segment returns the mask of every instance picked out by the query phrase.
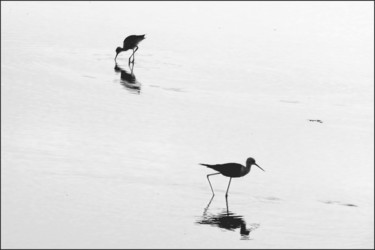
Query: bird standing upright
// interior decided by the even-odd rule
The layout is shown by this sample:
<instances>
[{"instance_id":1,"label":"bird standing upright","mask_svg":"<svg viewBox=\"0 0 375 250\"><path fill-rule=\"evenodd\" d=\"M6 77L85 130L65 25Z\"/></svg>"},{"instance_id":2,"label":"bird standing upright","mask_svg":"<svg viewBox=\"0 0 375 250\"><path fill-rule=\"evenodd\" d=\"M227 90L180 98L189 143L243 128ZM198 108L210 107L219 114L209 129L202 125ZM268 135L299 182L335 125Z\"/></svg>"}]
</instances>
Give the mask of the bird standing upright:
<instances>
[{"instance_id":1,"label":"bird standing upright","mask_svg":"<svg viewBox=\"0 0 375 250\"><path fill-rule=\"evenodd\" d=\"M138 50L138 46L136 45L140 44L138 43L145 39L145 35L131 35L127 37L126 37L123 43L123 48L119 47L116 48L116 53L115 62L119 53L132 49L133 51L132 55L129 58L129 64L130 66L132 56L133 58L132 62L134 65L134 53Z\"/></svg>"},{"instance_id":2,"label":"bird standing upright","mask_svg":"<svg viewBox=\"0 0 375 250\"><path fill-rule=\"evenodd\" d=\"M213 195L215 195L211 184L209 178L209 176L214 175L221 174L230 178L226 193L226 198L228 195L228 193L231 181L232 178L236 178L241 177L247 175L250 171L252 165L257 165L255 166L259 167L261 170L266 171L256 164L255 159L251 158L248 158L246 162L246 167L240 164L236 163L216 164L217 165L203 164L201 163L199 164L215 170L219 172L220 173L208 174L207 176Z\"/></svg>"}]
</instances>

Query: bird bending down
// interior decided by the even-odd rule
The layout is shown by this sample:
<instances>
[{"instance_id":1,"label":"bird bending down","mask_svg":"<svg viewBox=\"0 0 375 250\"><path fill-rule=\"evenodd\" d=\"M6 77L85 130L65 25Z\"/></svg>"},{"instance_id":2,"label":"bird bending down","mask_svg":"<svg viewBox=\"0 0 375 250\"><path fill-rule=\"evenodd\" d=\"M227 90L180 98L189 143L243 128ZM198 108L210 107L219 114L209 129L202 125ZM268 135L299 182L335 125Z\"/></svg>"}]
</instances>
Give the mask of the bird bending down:
<instances>
[{"instance_id":1,"label":"bird bending down","mask_svg":"<svg viewBox=\"0 0 375 250\"><path fill-rule=\"evenodd\" d=\"M215 195L211 184L209 178L209 176L214 175L221 174L230 178L226 193L226 198L228 196L229 186L230 188L231 179L234 178L242 177L248 174L250 171L252 165L255 165L264 171L266 171L256 164L255 159L254 159L250 157L246 161L246 167L240 164L236 163L217 164L215 165L203 164L201 163L199 164L215 170L219 172L220 173L208 174L207 177L208 181L210 185L213 195Z\"/></svg>"},{"instance_id":2,"label":"bird bending down","mask_svg":"<svg viewBox=\"0 0 375 250\"><path fill-rule=\"evenodd\" d=\"M132 55L129 58L129 66L131 62L132 62L134 64L134 53L138 50L138 46L136 45L140 44L138 43L145 39L145 35L131 35L127 37L126 37L123 43L123 48L119 47L116 48L116 53L115 62L119 53L132 49L133 51ZM133 60L131 61L132 56L133 58Z\"/></svg>"}]
</instances>

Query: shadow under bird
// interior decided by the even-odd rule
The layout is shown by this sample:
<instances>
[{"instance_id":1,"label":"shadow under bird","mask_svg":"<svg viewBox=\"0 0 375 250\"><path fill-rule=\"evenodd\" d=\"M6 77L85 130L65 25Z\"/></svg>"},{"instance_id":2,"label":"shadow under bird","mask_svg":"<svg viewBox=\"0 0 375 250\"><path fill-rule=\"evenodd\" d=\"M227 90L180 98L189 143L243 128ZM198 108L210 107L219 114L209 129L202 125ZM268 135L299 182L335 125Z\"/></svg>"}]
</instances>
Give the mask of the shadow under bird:
<instances>
[{"instance_id":1,"label":"shadow under bird","mask_svg":"<svg viewBox=\"0 0 375 250\"><path fill-rule=\"evenodd\" d=\"M246 167L240 164L236 163L229 163L212 165L208 164L203 164L201 163L199 164L215 170L219 172L220 173L208 174L207 177L208 181L210 185L213 195L215 195L211 184L208 176L220 174L230 178L226 193L226 198L228 196L229 186L230 188L231 179L234 178L242 177L246 175L250 172L252 164L253 165L255 165L264 171L266 171L256 164L255 159L254 159L250 157L246 161Z\"/></svg>"},{"instance_id":2,"label":"shadow under bird","mask_svg":"<svg viewBox=\"0 0 375 250\"><path fill-rule=\"evenodd\" d=\"M126 37L123 43L123 48L119 47L116 48L116 53L115 62L116 60L116 59L120 52L127 51L127 50L132 49L133 51L132 55L129 58L129 66L131 62L132 62L134 64L134 54L138 49L138 43L145 39L145 35L131 35L127 37ZM132 56L133 58L133 60L131 61Z\"/></svg>"},{"instance_id":3,"label":"shadow under bird","mask_svg":"<svg viewBox=\"0 0 375 250\"><path fill-rule=\"evenodd\" d=\"M207 206L204 210L202 217L196 221L197 224L206 225L216 226L222 229L233 231L238 228L240 229L241 240L249 239L250 232L256 229L261 225L254 223L250 224L250 228L246 226L246 222L243 215L237 215L229 210L228 199L226 196L226 212L223 212L216 215L208 212L211 203L214 197L214 194L210 200Z\"/></svg>"},{"instance_id":4,"label":"shadow under bird","mask_svg":"<svg viewBox=\"0 0 375 250\"><path fill-rule=\"evenodd\" d=\"M141 83L137 81L137 80L133 72L134 64L130 65L129 64L131 71L130 73L128 72L116 63L114 68L115 72L121 72L121 85L123 85L126 89L132 93L140 94L141 90Z\"/></svg>"}]
</instances>

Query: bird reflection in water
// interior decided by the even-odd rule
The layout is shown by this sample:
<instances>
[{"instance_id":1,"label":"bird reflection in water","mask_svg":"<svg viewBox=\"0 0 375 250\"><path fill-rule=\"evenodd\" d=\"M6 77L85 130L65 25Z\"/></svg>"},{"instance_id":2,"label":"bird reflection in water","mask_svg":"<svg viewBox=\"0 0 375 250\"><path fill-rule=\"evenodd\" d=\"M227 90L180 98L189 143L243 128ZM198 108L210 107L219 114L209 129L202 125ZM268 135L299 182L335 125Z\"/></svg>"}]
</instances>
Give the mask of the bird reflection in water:
<instances>
[{"instance_id":1,"label":"bird reflection in water","mask_svg":"<svg viewBox=\"0 0 375 250\"><path fill-rule=\"evenodd\" d=\"M130 73L116 63L114 68L115 72L121 72L121 84L128 90L132 93L139 94L140 94L141 88L141 83L137 81L137 80L133 72L134 64L135 63L131 63L129 66L131 71Z\"/></svg>"},{"instance_id":2,"label":"bird reflection in water","mask_svg":"<svg viewBox=\"0 0 375 250\"><path fill-rule=\"evenodd\" d=\"M204 210L203 214L200 220L196 221L197 224L205 225L209 225L232 231L236 229L240 228L241 240L250 240L250 232L258 228L259 224L254 223L247 227L243 216L237 215L229 210L228 205L228 200L226 197L226 211L223 212L216 215L212 214L208 214L207 212L212 201L215 196L212 196L207 206Z\"/></svg>"}]
</instances>

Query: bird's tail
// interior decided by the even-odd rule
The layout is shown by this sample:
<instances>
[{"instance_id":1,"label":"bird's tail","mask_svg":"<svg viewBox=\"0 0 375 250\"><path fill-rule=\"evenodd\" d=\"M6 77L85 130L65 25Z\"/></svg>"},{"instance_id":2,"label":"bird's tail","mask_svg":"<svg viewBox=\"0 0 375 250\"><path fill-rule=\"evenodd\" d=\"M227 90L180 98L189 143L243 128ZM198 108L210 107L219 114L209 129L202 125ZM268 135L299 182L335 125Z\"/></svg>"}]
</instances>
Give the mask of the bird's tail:
<instances>
[{"instance_id":1,"label":"bird's tail","mask_svg":"<svg viewBox=\"0 0 375 250\"><path fill-rule=\"evenodd\" d=\"M199 163L199 164L207 167L211 167L211 165L207 164Z\"/></svg>"}]
</instances>

